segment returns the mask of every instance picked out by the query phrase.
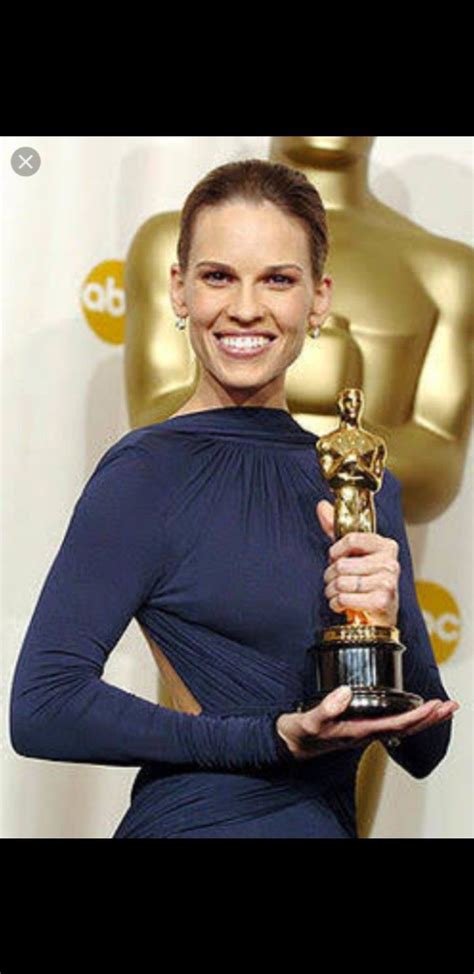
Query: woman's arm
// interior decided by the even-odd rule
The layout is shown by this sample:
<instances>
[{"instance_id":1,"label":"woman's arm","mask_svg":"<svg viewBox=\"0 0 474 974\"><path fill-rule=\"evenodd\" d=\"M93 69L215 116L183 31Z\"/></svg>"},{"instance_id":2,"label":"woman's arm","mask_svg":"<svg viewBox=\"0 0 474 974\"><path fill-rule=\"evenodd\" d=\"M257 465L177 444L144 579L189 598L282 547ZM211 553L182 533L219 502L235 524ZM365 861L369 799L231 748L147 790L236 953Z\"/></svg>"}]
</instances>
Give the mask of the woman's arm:
<instances>
[{"instance_id":1,"label":"woman's arm","mask_svg":"<svg viewBox=\"0 0 474 974\"><path fill-rule=\"evenodd\" d=\"M406 691L418 694L425 700L437 698L444 701L450 699L443 685L438 666L435 659L426 625L417 599L411 554L405 525L401 500L401 483L394 475L386 469L384 481L388 488L384 508L386 512L386 530L381 526L379 513L377 531L396 540L399 546L398 556L400 565L399 588L399 610L398 625L401 641L406 648L402 656L403 682ZM400 745L394 749L386 748L395 762L415 778L423 778L429 775L447 753L452 731L452 719L442 723L401 739Z\"/></svg>"},{"instance_id":2,"label":"woman's arm","mask_svg":"<svg viewBox=\"0 0 474 974\"><path fill-rule=\"evenodd\" d=\"M103 455L77 502L60 548L45 580L19 654L12 683L10 703L10 737L16 753L40 759L106 765L137 766L147 762L163 762L205 768L235 769L280 764L289 759L275 728L275 719L284 707L270 707L259 716L211 716L183 714L141 698L103 681L102 676L107 659L135 614L158 583L165 564L165 530L166 513L173 490L159 457L140 445L120 442Z\"/></svg>"}]
</instances>

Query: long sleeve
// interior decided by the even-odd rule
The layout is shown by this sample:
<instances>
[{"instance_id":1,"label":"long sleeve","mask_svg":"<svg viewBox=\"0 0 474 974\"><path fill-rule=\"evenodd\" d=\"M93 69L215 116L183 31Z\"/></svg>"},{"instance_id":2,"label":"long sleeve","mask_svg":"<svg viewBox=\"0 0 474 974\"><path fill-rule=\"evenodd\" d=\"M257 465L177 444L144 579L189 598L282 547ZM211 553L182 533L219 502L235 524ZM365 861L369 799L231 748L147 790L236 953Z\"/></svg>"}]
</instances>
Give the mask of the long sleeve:
<instances>
[{"instance_id":1,"label":"long sleeve","mask_svg":"<svg viewBox=\"0 0 474 974\"><path fill-rule=\"evenodd\" d=\"M135 442L118 442L102 457L79 497L61 544L41 590L17 660L10 696L10 738L16 753L33 758L104 765L138 766L146 762L168 762L196 767L230 769L281 764L285 759L275 727L275 718L285 707L269 707L257 716L237 715L206 716L181 713L151 702L106 682L102 676L107 659L136 612L157 585L166 562L166 512L173 490L159 457Z\"/></svg>"},{"instance_id":2,"label":"long sleeve","mask_svg":"<svg viewBox=\"0 0 474 974\"><path fill-rule=\"evenodd\" d=\"M406 648L402 658L404 690L421 695L424 701L435 698L445 700L450 699L443 685L438 666L435 659L426 625L417 599L411 554L405 525L401 500L401 483L390 471L386 471L385 478L388 488L386 504L388 528L379 532L395 539L399 545L399 559L401 570L399 580L399 610L398 625L401 641ZM440 763L448 750L452 729L452 719L402 739L399 747L387 749L395 762L415 778L425 778Z\"/></svg>"}]
</instances>

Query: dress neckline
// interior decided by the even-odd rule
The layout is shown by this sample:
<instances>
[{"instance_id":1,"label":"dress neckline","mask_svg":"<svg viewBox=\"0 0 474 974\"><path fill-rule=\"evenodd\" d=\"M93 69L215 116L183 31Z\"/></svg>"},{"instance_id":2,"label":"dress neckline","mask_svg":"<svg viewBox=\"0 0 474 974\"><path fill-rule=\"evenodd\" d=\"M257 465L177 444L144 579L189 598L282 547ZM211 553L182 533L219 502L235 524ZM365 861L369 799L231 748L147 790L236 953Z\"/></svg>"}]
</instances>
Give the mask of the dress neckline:
<instances>
[{"instance_id":1,"label":"dress neckline","mask_svg":"<svg viewBox=\"0 0 474 974\"><path fill-rule=\"evenodd\" d=\"M179 431L233 438L237 437L263 439L309 445L314 445L318 437L300 426L288 410L278 407L252 406L224 406L195 411L172 417L154 425L160 430Z\"/></svg>"}]
</instances>

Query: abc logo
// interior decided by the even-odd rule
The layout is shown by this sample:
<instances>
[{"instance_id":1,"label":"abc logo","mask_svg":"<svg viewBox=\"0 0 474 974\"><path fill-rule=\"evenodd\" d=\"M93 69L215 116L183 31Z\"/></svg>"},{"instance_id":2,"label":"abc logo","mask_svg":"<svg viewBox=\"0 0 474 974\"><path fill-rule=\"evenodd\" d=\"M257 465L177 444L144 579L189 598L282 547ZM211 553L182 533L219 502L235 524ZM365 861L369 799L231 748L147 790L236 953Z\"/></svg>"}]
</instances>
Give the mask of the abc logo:
<instances>
[{"instance_id":1,"label":"abc logo","mask_svg":"<svg viewBox=\"0 0 474 974\"><path fill-rule=\"evenodd\" d=\"M425 581L416 581L416 590L418 599L430 637L435 657L438 665L449 658L454 652L459 642L461 624L459 607L451 594L439 584Z\"/></svg>"},{"instance_id":2,"label":"abc logo","mask_svg":"<svg viewBox=\"0 0 474 974\"><path fill-rule=\"evenodd\" d=\"M123 284L124 261L105 261L93 268L86 279L81 290L81 306L90 327L103 340L112 344L120 344L124 343L125 323L125 294Z\"/></svg>"}]
</instances>

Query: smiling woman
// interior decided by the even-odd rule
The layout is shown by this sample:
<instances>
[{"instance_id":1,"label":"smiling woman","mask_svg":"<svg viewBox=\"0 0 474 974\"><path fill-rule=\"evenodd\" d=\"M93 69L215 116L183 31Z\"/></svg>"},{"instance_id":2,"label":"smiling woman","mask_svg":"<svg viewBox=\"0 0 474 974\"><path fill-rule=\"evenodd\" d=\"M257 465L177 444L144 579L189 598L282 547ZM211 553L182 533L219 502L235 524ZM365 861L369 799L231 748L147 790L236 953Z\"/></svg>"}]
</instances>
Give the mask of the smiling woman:
<instances>
[{"instance_id":1,"label":"smiling woman","mask_svg":"<svg viewBox=\"0 0 474 974\"><path fill-rule=\"evenodd\" d=\"M189 317L189 339L201 366L201 380L193 395L177 415L211 407L246 404L288 409L284 390L285 372L300 353L307 334L314 338L330 312L332 279L323 273L328 246L325 212L318 192L302 174L281 165L249 160L217 168L202 180L186 200L182 213L177 262L170 268L170 292L174 310L181 319Z\"/></svg>"},{"instance_id":2,"label":"smiling woman","mask_svg":"<svg viewBox=\"0 0 474 974\"><path fill-rule=\"evenodd\" d=\"M52 760L140 766L127 811L113 838L356 838L355 775L363 749L378 735L405 738L396 752L398 763L416 777L427 775L447 752L453 703L437 709L436 703L447 699L417 602L396 477L388 472L376 499L379 530L377 559L357 550L357 587L360 609L375 604L393 621L399 606L401 639L408 647L405 689L430 699L418 712L369 723L341 719L351 694L330 694L315 707L308 652L314 645L316 631L340 620L328 601L336 591L353 592L354 574L344 571L325 577L333 534L331 496L317 461L316 436L300 427L288 410L284 374L300 353L308 331L319 329L330 311L332 280L323 274L327 248L325 215L319 195L303 174L282 165L252 159L213 170L190 194L183 210L177 262L170 268L170 295L176 315L189 319L190 339L202 370L195 394L177 414L127 433L103 455L80 497L25 636L13 682L10 714L12 743L18 754ZM172 687L177 707L156 706L101 679L108 657L132 618L138 621ZM389 594L386 573L395 566L394 546L387 538L396 538L401 566L399 604L394 570ZM351 554L334 546L332 565Z\"/></svg>"}]
</instances>

